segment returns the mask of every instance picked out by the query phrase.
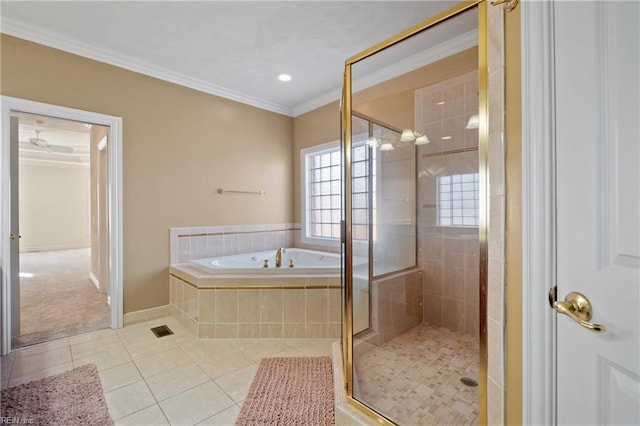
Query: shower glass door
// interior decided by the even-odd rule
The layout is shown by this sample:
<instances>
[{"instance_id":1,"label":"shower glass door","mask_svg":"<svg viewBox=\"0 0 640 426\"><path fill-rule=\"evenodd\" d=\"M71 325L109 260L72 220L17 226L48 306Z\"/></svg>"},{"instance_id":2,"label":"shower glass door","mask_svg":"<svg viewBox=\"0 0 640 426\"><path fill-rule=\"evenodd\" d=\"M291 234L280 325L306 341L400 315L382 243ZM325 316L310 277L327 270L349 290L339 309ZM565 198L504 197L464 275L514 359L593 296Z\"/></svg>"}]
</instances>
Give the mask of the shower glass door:
<instances>
[{"instance_id":1,"label":"shower glass door","mask_svg":"<svg viewBox=\"0 0 640 426\"><path fill-rule=\"evenodd\" d=\"M466 3L438 15L410 36L346 62L345 87L349 89L343 108L343 144L345 149L346 269L346 360L347 394L355 405L374 412L380 421L401 424L480 424L482 398L486 393L485 367L481 366L484 333L481 268L482 190L480 121L486 120L486 110L480 111L479 58L479 9L486 6Z\"/></svg>"}]
</instances>

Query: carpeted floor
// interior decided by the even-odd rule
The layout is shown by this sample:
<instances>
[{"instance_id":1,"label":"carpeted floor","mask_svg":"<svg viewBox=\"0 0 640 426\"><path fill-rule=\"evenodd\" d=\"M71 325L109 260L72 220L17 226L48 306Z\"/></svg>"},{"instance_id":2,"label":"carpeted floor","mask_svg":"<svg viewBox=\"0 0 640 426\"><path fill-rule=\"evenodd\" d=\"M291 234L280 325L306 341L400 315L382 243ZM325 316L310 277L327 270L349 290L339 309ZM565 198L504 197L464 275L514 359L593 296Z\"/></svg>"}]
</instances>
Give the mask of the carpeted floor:
<instances>
[{"instance_id":1,"label":"carpeted floor","mask_svg":"<svg viewBox=\"0 0 640 426\"><path fill-rule=\"evenodd\" d=\"M278 357L262 359L240 413L236 421L237 426L261 425L286 426L313 425L317 426L334 425L334 394L332 364L330 357Z\"/></svg>"},{"instance_id":2,"label":"carpeted floor","mask_svg":"<svg viewBox=\"0 0 640 426\"><path fill-rule=\"evenodd\" d=\"M12 347L17 348L108 327L110 323L110 311L104 294L100 294L89 279L90 265L90 248L82 249L20 253L20 271L33 274L33 277L21 277L20 284L21 334L12 339Z\"/></svg>"},{"instance_id":3,"label":"carpeted floor","mask_svg":"<svg viewBox=\"0 0 640 426\"><path fill-rule=\"evenodd\" d=\"M113 425L113 421L109 415L97 369L94 364L88 364L67 372L10 388L1 391L2 419L10 419L9 423L41 425L66 425L70 426L91 425Z\"/></svg>"}]
</instances>

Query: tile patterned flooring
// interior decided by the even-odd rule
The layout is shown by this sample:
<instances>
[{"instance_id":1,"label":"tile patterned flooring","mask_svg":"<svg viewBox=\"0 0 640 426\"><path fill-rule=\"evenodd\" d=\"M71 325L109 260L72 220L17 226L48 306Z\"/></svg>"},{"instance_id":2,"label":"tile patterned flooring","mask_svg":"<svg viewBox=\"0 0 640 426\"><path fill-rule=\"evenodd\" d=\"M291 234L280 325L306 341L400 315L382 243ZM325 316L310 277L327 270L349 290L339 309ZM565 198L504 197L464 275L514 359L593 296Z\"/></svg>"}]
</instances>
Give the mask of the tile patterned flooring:
<instances>
[{"instance_id":1,"label":"tile patterned flooring","mask_svg":"<svg viewBox=\"0 0 640 426\"><path fill-rule=\"evenodd\" d=\"M478 425L478 388L465 386L459 381L463 376L478 380L478 366L479 362L477 338L452 331L446 328L423 324L408 331L379 346L362 341L357 342L354 352L355 377L354 390L357 399L385 414L396 423L404 425Z\"/></svg>"},{"instance_id":2,"label":"tile patterned flooring","mask_svg":"<svg viewBox=\"0 0 640 426\"><path fill-rule=\"evenodd\" d=\"M198 339L190 335L174 318L166 317L117 330L107 329L58 340L18 350L1 359L1 386L5 388L66 371L83 364L92 363L97 365L110 414L116 425L233 425L258 367L260 358L272 356L331 356L333 339ZM175 334L157 339L149 329L166 323Z\"/></svg>"}]
</instances>

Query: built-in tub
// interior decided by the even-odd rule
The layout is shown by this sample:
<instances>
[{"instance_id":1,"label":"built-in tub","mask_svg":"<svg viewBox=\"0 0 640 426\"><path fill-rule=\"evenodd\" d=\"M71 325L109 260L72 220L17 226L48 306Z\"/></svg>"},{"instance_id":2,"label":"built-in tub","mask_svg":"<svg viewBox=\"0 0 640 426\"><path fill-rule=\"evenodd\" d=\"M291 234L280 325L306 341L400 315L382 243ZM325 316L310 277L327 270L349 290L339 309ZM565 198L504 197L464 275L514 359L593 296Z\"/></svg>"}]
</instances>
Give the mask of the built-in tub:
<instances>
[{"instance_id":1,"label":"built-in tub","mask_svg":"<svg viewBox=\"0 0 640 426\"><path fill-rule=\"evenodd\" d=\"M276 267L276 250L273 250L219 257L194 260L194 264L205 267L214 274L333 274L340 274L341 258L339 254L296 248L284 248L282 255L281 267Z\"/></svg>"},{"instance_id":2,"label":"built-in tub","mask_svg":"<svg viewBox=\"0 0 640 426\"><path fill-rule=\"evenodd\" d=\"M275 268L275 250L195 260L188 263L177 264L170 266L170 312L196 336L214 338L338 338L341 332L341 301L340 254L286 247L282 256L282 267ZM264 259L268 259L268 268L263 267ZM292 258L294 267L287 266Z\"/></svg>"}]
</instances>

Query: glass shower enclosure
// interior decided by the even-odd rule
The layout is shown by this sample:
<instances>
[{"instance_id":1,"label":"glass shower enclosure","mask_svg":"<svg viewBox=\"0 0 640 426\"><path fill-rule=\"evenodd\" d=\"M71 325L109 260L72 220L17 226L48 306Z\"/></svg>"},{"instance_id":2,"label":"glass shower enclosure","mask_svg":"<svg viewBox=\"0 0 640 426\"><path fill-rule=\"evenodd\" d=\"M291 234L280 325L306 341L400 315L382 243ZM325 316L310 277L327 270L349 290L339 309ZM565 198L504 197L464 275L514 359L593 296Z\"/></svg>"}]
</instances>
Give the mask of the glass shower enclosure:
<instances>
[{"instance_id":1,"label":"glass shower enclosure","mask_svg":"<svg viewBox=\"0 0 640 426\"><path fill-rule=\"evenodd\" d=\"M433 18L346 61L342 109L344 170L345 280L343 354L348 401L383 423L410 424L480 424L486 416L486 164L486 3L468 1L450 9L450 2L434 2Z\"/></svg>"}]
</instances>

